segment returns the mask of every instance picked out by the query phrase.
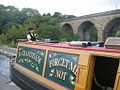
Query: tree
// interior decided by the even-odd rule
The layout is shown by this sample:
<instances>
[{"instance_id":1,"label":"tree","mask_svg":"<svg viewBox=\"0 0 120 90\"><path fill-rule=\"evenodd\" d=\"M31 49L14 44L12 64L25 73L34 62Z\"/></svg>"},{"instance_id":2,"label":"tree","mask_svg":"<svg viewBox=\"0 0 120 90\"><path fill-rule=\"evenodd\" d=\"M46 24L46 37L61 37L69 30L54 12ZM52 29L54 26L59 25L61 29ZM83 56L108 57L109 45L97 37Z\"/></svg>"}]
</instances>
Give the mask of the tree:
<instances>
[{"instance_id":1,"label":"tree","mask_svg":"<svg viewBox=\"0 0 120 90\"><path fill-rule=\"evenodd\" d=\"M3 28L5 24L9 21L8 16L9 18L8 13L6 10L6 7L2 5L0 5L0 34L4 33L3 32Z\"/></svg>"},{"instance_id":2,"label":"tree","mask_svg":"<svg viewBox=\"0 0 120 90\"><path fill-rule=\"evenodd\" d=\"M6 33L7 40L11 42L11 41L15 41L16 39L25 38L26 38L26 34L27 30L25 30L25 29L22 25L16 24L14 25L12 25L12 26Z\"/></svg>"},{"instance_id":3,"label":"tree","mask_svg":"<svg viewBox=\"0 0 120 90\"><path fill-rule=\"evenodd\" d=\"M56 26L48 25L44 25L47 27L39 27L41 28L40 33L40 37L43 38L49 38L53 39L58 40L59 36L59 28Z\"/></svg>"},{"instance_id":4,"label":"tree","mask_svg":"<svg viewBox=\"0 0 120 90\"><path fill-rule=\"evenodd\" d=\"M55 12L54 15L50 16L52 15L50 13L44 14L41 16L39 12L35 9L27 8L23 8L21 11L17 8L13 6L6 6L6 7L2 5L0 5L0 39L1 37L0 42L0 44L3 44L14 45L14 41L17 39L24 38L26 38L27 29L30 27L33 27L38 33L41 39L42 38L49 38L53 39L60 40L63 38L67 38L67 42L68 41L72 40L74 36L73 33L65 31L60 31L60 28L58 24L58 21L63 18L62 14L59 12ZM75 17L71 15L68 15L65 17L70 18Z\"/></svg>"},{"instance_id":5,"label":"tree","mask_svg":"<svg viewBox=\"0 0 120 90\"><path fill-rule=\"evenodd\" d=\"M120 29L119 27L116 31L115 36L120 37Z\"/></svg>"},{"instance_id":6,"label":"tree","mask_svg":"<svg viewBox=\"0 0 120 90\"><path fill-rule=\"evenodd\" d=\"M47 16L51 16L51 14L49 13L47 13Z\"/></svg>"},{"instance_id":7,"label":"tree","mask_svg":"<svg viewBox=\"0 0 120 90\"><path fill-rule=\"evenodd\" d=\"M97 41L98 37L97 36L97 30L95 26L93 24L90 29L90 41Z\"/></svg>"},{"instance_id":8,"label":"tree","mask_svg":"<svg viewBox=\"0 0 120 90\"><path fill-rule=\"evenodd\" d=\"M55 12L53 16L55 18L56 18L60 19L62 16L63 15L59 12Z\"/></svg>"},{"instance_id":9,"label":"tree","mask_svg":"<svg viewBox=\"0 0 120 90\"><path fill-rule=\"evenodd\" d=\"M74 40L74 35L73 31L65 28L63 28L59 31L61 31L60 35L59 40L64 41L70 41Z\"/></svg>"},{"instance_id":10,"label":"tree","mask_svg":"<svg viewBox=\"0 0 120 90\"><path fill-rule=\"evenodd\" d=\"M26 16L31 17L35 15L40 15L38 11L39 10L28 8L23 8L21 11L21 13L25 14Z\"/></svg>"},{"instance_id":11,"label":"tree","mask_svg":"<svg viewBox=\"0 0 120 90\"><path fill-rule=\"evenodd\" d=\"M9 21L15 24L15 23L22 24L23 20L20 18L22 18L20 13L21 13L18 8L16 8L12 6L7 6L7 10L9 17Z\"/></svg>"},{"instance_id":12,"label":"tree","mask_svg":"<svg viewBox=\"0 0 120 90\"><path fill-rule=\"evenodd\" d=\"M7 38L5 34L1 34L0 37L0 45L8 45L8 43Z\"/></svg>"}]
</instances>

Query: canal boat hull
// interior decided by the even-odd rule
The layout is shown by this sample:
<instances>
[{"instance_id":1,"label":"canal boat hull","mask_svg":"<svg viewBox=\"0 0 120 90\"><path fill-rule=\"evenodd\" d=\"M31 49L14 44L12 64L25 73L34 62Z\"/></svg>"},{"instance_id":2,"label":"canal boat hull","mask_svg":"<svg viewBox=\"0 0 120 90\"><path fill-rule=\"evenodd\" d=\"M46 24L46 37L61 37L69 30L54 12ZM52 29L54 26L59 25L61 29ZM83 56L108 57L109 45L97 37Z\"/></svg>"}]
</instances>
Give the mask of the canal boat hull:
<instances>
[{"instance_id":1,"label":"canal boat hull","mask_svg":"<svg viewBox=\"0 0 120 90\"><path fill-rule=\"evenodd\" d=\"M10 71L11 73L11 80L13 81L24 90L48 90L50 89L46 88L46 85L45 88L43 84L43 87L41 83L41 85L36 82L22 73L16 69L12 66L11 67Z\"/></svg>"},{"instance_id":2,"label":"canal boat hull","mask_svg":"<svg viewBox=\"0 0 120 90\"><path fill-rule=\"evenodd\" d=\"M112 49L106 49L102 47L101 48L97 47L88 47L70 46L69 43L47 43L27 42L22 42L18 44L18 52L15 61L11 61L11 74L12 80L14 80L18 84L23 86L23 85L27 86L32 90L49 90L47 89L54 90L98 90L103 88L108 89L119 90L120 88L120 59L120 50Z\"/></svg>"}]
</instances>

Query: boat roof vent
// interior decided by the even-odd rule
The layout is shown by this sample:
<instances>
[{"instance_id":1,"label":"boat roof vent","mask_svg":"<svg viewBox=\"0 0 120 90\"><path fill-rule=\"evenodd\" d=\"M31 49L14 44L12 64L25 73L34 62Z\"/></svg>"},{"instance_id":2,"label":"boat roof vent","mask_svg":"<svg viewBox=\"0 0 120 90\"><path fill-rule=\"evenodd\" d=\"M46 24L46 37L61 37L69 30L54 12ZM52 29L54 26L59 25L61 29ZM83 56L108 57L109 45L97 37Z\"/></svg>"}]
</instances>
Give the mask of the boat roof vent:
<instances>
[{"instance_id":1,"label":"boat roof vent","mask_svg":"<svg viewBox=\"0 0 120 90\"><path fill-rule=\"evenodd\" d=\"M69 44L69 45L74 46L78 46L85 47L92 46L103 47L104 42L96 42L84 41L71 41Z\"/></svg>"},{"instance_id":2,"label":"boat roof vent","mask_svg":"<svg viewBox=\"0 0 120 90\"><path fill-rule=\"evenodd\" d=\"M91 41L72 41L68 44L72 46L77 46L86 47L91 45L90 42Z\"/></svg>"},{"instance_id":3,"label":"boat roof vent","mask_svg":"<svg viewBox=\"0 0 120 90\"><path fill-rule=\"evenodd\" d=\"M104 46L105 48L112 49L120 49L120 37L108 37L108 38L105 43Z\"/></svg>"}]
</instances>

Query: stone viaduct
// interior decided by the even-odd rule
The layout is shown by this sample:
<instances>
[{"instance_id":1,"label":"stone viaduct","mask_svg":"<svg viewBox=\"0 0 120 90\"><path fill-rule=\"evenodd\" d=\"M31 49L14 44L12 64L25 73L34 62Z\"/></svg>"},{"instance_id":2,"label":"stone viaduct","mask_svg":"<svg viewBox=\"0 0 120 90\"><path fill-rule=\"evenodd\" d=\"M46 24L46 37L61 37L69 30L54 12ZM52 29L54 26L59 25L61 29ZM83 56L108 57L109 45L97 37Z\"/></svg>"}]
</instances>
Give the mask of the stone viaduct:
<instances>
[{"instance_id":1,"label":"stone viaduct","mask_svg":"<svg viewBox=\"0 0 120 90\"><path fill-rule=\"evenodd\" d=\"M105 41L107 37L115 36L115 34L120 27L120 9L116 9L118 10L113 10L105 12L104 12L93 14L82 16L70 19L68 19L60 21L60 27L62 28L69 27L69 30L70 28L73 32L75 34L82 40L89 40L90 38L90 33L93 31L90 31L90 29L93 25L96 29L96 33L98 42L99 41Z\"/></svg>"}]
</instances>

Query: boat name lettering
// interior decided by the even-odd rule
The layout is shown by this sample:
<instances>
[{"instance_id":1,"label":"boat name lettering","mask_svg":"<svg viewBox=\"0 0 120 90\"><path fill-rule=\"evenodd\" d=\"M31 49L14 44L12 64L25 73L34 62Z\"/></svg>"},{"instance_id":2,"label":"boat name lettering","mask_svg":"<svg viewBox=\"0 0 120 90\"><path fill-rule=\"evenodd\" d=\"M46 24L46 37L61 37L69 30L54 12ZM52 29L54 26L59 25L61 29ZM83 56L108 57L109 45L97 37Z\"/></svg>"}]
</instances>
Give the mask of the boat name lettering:
<instances>
[{"instance_id":1,"label":"boat name lettering","mask_svg":"<svg viewBox=\"0 0 120 90\"><path fill-rule=\"evenodd\" d=\"M36 53L31 51L27 51L23 50L24 51L19 52L19 56L25 56L33 58L39 65L41 61L40 55L39 57L37 53L36 55Z\"/></svg>"},{"instance_id":2,"label":"boat name lettering","mask_svg":"<svg viewBox=\"0 0 120 90\"><path fill-rule=\"evenodd\" d=\"M55 58L49 61L49 65L50 69L52 67L57 67L57 66L69 69L73 74L74 72L75 77L77 74L78 68L76 64L72 64L74 63L69 60L64 58Z\"/></svg>"},{"instance_id":3,"label":"boat name lettering","mask_svg":"<svg viewBox=\"0 0 120 90\"><path fill-rule=\"evenodd\" d=\"M29 66L30 64L30 67L34 69L38 72L39 72L39 70L38 65L27 58L28 59L19 59L18 62L20 63L24 63L22 64L27 63Z\"/></svg>"},{"instance_id":4,"label":"boat name lettering","mask_svg":"<svg viewBox=\"0 0 120 90\"><path fill-rule=\"evenodd\" d=\"M56 73L55 77L61 79L61 80L65 80L66 78L67 73L56 69Z\"/></svg>"}]
</instances>

